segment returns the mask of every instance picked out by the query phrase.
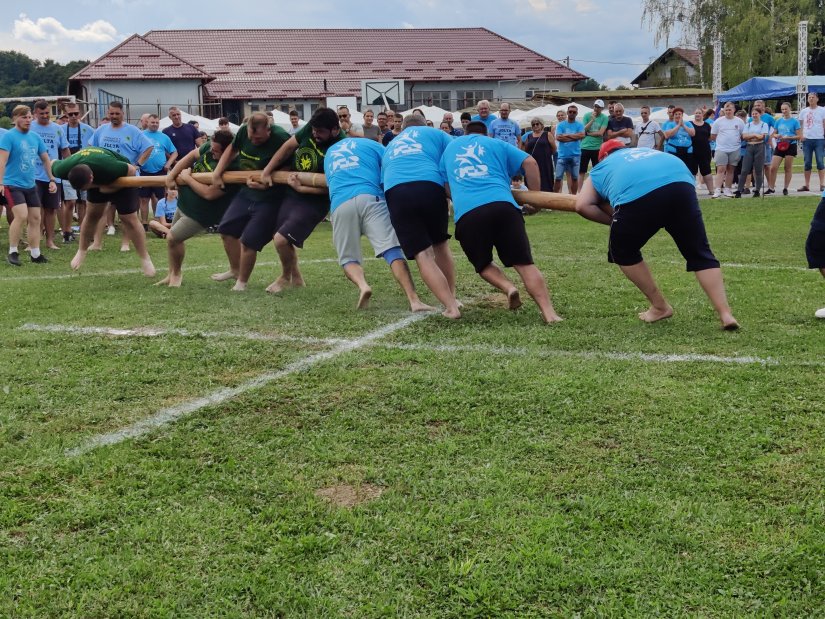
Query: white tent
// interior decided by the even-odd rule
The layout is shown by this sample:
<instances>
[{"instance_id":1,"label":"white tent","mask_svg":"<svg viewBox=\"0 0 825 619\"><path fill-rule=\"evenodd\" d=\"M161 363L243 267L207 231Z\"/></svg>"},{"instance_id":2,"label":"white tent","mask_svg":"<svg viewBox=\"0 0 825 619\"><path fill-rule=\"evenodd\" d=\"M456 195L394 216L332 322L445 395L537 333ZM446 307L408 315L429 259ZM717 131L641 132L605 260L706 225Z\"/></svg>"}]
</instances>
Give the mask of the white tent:
<instances>
[{"instance_id":1,"label":"white tent","mask_svg":"<svg viewBox=\"0 0 825 619\"><path fill-rule=\"evenodd\" d=\"M431 106L421 105L406 111L400 113L405 117L411 114L415 108L416 109L421 110L424 114L426 120L432 121L435 127L437 128L442 120L444 115L449 111L437 106ZM461 125L459 118L454 113L454 119L453 123L454 127L460 127Z\"/></svg>"},{"instance_id":2,"label":"white tent","mask_svg":"<svg viewBox=\"0 0 825 619\"><path fill-rule=\"evenodd\" d=\"M208 119L204 117L189 114L185 112L181 111L181 118L183 123L187 123L191 120L198 122L199 130L204 132L210 135L218 129L218 123L217 119ZM167 116L160 119L160 130L164 129L172 124L171 119ZM239 127L231 122L229 125L231 132L236 133Z\"/></svg>"}]
</instances>

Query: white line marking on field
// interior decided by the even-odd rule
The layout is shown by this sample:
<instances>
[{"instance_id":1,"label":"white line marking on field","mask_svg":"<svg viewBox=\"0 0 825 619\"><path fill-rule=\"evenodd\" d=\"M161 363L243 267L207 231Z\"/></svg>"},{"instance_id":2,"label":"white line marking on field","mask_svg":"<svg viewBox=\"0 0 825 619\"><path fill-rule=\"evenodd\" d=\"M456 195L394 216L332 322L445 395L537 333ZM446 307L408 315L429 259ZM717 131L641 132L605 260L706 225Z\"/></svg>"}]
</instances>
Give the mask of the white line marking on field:
<instances>
[{"instance_id":1,"label":"white line marking on field","mask_svg":"<svg viewBox=\"0 0 825 619\"><path fill-rule=\"evenodd\" d=\"M25 275L17 277L0 277L0 282L44 280L87 279L87 278L100 277L134 275L138 274L143 275L137 266L133 269L127 269L93 272L88 272L84 271L61 274ZM203 264L184 267L184 273L197 270L208 270L213 269L218 271L227 267L226 263L218 265L208 264ZM301 260L300 265L310 264L333 263L338 263L337 259L333 258L326 258L324 259L317 259ZM264 267L271 266L278 266L281 262L269 261L256 262L256 266ZM166 264L158 268L159 275L166 268Z\"/></svg>"},{"instance_id":2,"label":"white line marking on field","mask_svg":"<svg viewBox=\"0 0 825 619\"><path fill-rule=\"evenodd\" d=\"M252 332L228 331L193 331L186 329L175 329L144 327L133 328L87 327L60 325L59 324L45 325L26 323L19 330L52 333L62 333L74 335L100 335L118 337L158 337L170 335L185 337L217 339L243 339L255 341L285 341L302 343L306 344L335 345L351 341L343 338L319 338Z\"/></svg>"},{"instance_id":3,"label":"white line marking on field","mask_svg":"<svg viewBox=\"0 0 825 619\"><path fill-rule=\"evenodd\" d=\"M80 456L101 446L117 444L129 439L137 438L206 407L216 405L300 371L306 370L317 364L368 345L381 338L391 334L431 315L430 313L419 313L410 315L389 325L382 327L354 340L347 340L337 344L330 350L317 353L289 364L282 369L274 372L268 372L234 387L221 389L208 395L163 409L149 417L116 431L92 437L80 446L66 451L66 456Z\"/></svg>"},{"instance_id":4,"label":"white line marking on field","mask_svg":"<svg viewBox=\"0 0 825 619\"><path fill-rule=\"evenodd\" d=\"M575 351L554 349L475 345L449 345L413 344L382 342L369 342L368 345L394 350L404 350L430 352L467 352L494 355L531 356L550 358L575 358L593 360L638 361L658 363L709 363L774 366L781 365L821 367L825 362L807 361L782 361L769 357L747 356L730 356L695 353L654 353L611 351ZM147 327L136 328L78 327L57 324L45 325L28 323L21 326L19 330L78 335L100 335L118 337L160 337L171 335L186 337L243 339L257 341L284 341L308 344L337 346L351 344L358 341L338 338L319 338L252 332L224 332L196 331Z\"/></svg>"},{"instance_id":5,"label":"white line marking on field","mask_svg":"<svg viewBox=\"0 0 825 619\"><path fill-rule=\"evenodd\" d=\"M791 265L775 265L755 263L722 262L720 267L724 268L773 271L787 271L806 272L811 270L803 266ZM545 261L549 263L558 262L597 262L608 264L602 255L568 256L560 256L538 255L534 254L534 259ZM674 260L657 260L653 259L652 264L659 263L673 265L685 265L684 261Z\"/></svg>"}]
</instances>

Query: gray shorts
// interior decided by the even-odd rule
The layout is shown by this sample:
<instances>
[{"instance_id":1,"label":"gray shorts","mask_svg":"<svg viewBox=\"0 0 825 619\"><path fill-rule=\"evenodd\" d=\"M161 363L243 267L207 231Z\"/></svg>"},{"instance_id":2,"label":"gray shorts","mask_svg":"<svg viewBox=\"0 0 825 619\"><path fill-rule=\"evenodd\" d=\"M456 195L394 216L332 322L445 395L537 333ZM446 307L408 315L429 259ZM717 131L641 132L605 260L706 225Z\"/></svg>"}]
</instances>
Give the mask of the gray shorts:
<instances>
[{"instance_id":1,"label":"gray shorts","mask_svg":"<svg viewBox=\"0 0 825 619\"><path fill-rule=\"evenodd\" d=\"M68 180L64 179L63 178L62 183L63 200L78 200L86 201L86 191L84 190L78 191L70 184Z\"/></svg>"},{"instance_id":2,"label":"gray shorts","mask_svg":"<svg viewBox=\"0 0 825 619\"><path fill-rule=\"evenodd\" d=\"M715 163L719 166L736 166L739 162L741 158L740 150L729 152L721 151L717 149L715 152Z\"/></svg>"},{"instance_id":3,"label":"gray shorts","mask_svg":"<svg viewBox=\"0 0 825 619\"><path fill-rule=\"evenodd\" d=\"M333 230L333 243L336 249L341 266L351 262L362 263L361 236L366 236L372 246L377 257L400 244L392 225L385 200L376 196L363 194L344 202L332 212L331 219Z\"/></svg>"},{"instance_id":4,"label":"gray shorts","mask_svg":"<svg viewBox=\"0 0 825 619\"><path fill-rule=\"evenodd\" d=\"M195 220L181 213L180 209L177 209L174 216L170 232L175 241L182 242L199 234L205 232L206 228Z\"/></svg>"}]
</instances>

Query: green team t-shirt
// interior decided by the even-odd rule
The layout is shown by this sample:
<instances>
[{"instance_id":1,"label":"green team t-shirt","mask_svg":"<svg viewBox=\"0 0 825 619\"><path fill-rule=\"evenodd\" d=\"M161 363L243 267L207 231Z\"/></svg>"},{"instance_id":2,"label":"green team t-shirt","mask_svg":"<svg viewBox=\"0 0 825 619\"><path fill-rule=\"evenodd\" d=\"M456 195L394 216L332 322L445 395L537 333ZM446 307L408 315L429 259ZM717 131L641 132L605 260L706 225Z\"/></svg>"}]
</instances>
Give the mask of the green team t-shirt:
<instances>
[{"instance_id":1,"label":"green team t-shirt","mask_svg":"<svg viewBox=\"0 0 825 619\"><path fill-rule=\"evenodd\" d=\"M226 184L226 190L223 197L213 200L207 200L200 196L187 185L180 185L179 190L178 207L183 214L193 219L205 227L215 226L219 223L240 185ZM213 157L211 151L211 142L207 142L199 148L199 155L192 167L193 173L211 173L219 161ZM238 169L236 161L230 163L227 171L234 171Z\"/></svg>"},{"instance_id":2,"label":"green team t-shirt","mask_svg":"<svg viewBox=\"0 0 825 619\"><path fill-rule=\"evenodd\" d=\"M91 168L94 178L93 185L107 185L122 177L127 176L129 171L129 160L118 153L101 147L87 147L81 149L69 157L52 163L52 171L55 176L62 179L68 179L68 175L72 168L80 164L86 164Z\"/></svg>"},{"instance_id":3,"label":"green team t-shirt","mask_svg":"<svg viewBox=\"0 0 825 619\"><path fill-rule=\"evenodd\" d=\"M347 137L345 132L340 131L337 137L324 145L318 145L313 138L311 125L306 124L293 135L298 142L298 147L294 153L292 165L293 169L299 172L324 173L324 160L326 152L332 145ZM302 200L324 214L329 211L330 203L328 195L299 194L292 189L288 187L286 192L292 196L299 195Z\"/></svg>"},{"instance_id":4,"label":"green team t-shirt","mask_svg":"<svg viewBox=\"0 0 825 619\"><path fill-rule=\"evenodd\" d=\"M279 127L275 126L270 126L270 136L264 144L256 145L250 141L246 123L239 129L233 141L233 147L238 153L236 161L240 171L263 170L277 151L290 137L288 133ZM264 190L255 190L243 185L240 191L242 195L257 200L270 198L279 199L283 194L283 186L277 186Z\"/></svg>"},{"instance_id":5,"label":"green team t-shirt","mask_svg":"<svg viewBox=\"0 0 825 619\"><path fill-rule=\"evenodd\" d=\"M598 150L601 146L605 138L586 135L581 144L581 149ZM590 127L585 129L587 133L598 131L607 127L609 119L607 114L602 113L598 116ZM583 124L586 126L593 116L593 112L589 112L584 115Z\"/></svg>"}]
</instances>

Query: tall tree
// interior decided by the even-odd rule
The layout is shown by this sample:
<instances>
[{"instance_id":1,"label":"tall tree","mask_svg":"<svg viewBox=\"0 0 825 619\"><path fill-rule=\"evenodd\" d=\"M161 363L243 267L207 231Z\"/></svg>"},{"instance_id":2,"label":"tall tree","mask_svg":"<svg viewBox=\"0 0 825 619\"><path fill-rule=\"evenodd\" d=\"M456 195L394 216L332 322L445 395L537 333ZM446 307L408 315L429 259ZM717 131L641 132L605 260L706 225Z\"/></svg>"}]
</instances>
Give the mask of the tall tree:
<instances>
[{"instance_id":1,"label":"tall tree","mask_svg":"<svg viewBox=\"0 0 825 619\"><path fill-rule=\"evenodd\" d=\"M711 83L713 42L719 35L723 45L723 86L728 87L754 76L795 75L797 71L797 26L799 21L808 20L809 73L821 72L825 57L822 53L822 45L825 40L825 0L643 0L643 19L655 33L655 41L669 46L672 40L699 49L702 56L702 80L707 86Z\"/></svg>"}]
</instances>

